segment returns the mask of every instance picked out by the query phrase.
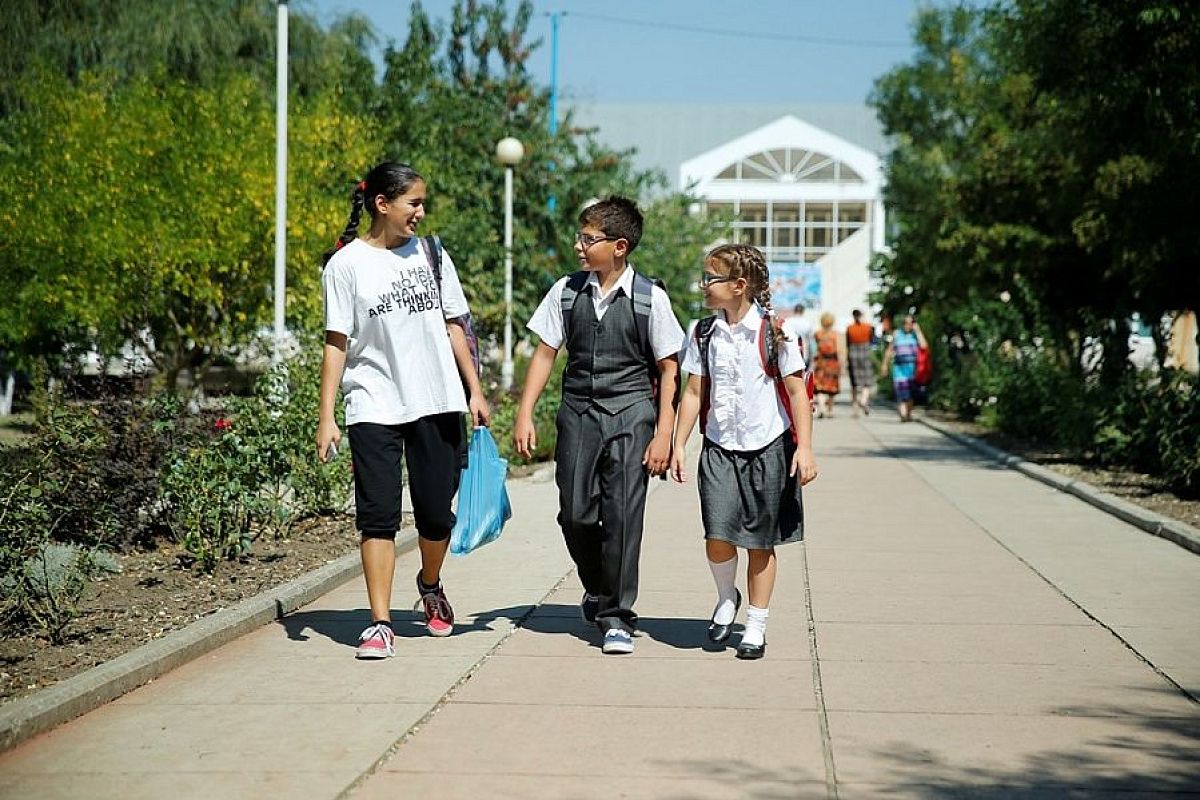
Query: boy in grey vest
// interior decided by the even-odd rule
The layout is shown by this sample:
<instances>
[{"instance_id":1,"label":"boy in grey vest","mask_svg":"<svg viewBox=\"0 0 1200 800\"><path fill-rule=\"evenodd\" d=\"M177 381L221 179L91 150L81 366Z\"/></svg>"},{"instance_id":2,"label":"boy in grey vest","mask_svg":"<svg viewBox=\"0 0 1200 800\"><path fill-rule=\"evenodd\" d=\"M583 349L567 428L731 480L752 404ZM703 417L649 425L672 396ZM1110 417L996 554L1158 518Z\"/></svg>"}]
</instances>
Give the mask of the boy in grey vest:
<instances>
[{"instance_id":1,"label":"boy in grey vest","mask_svg":"<svg viewBox=\"0 0 1200 800\"><path fill-rule=\"evenodd\" d=\"M597 624L604 634L603 653L632 653L637 616L633 609L638 587L638 568L648 477L664 474L669 465L678 374L678 353L685 337L663 288L636 272L627 260L641 238L643 218L634 201L614 196L583 209L574 247L582 270L554 283L527 326L541 340L530 362L514 428L515 449L527 458L537 444L532 411L548 380L559 349L565 345L569 357L563 376L562 400L557 417L556 478L560 498L559 523L585 592L580 605L584 621Z\"/></svg>"}]
</instances>

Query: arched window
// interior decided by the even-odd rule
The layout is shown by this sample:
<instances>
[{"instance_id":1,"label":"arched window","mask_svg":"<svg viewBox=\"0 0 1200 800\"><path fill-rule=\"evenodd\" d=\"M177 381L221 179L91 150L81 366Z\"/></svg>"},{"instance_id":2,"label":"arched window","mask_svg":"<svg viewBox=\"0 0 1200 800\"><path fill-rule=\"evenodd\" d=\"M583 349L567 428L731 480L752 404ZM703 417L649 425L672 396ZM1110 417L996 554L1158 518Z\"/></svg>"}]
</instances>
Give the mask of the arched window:
<instances>
[{"instance_id":1,"label":"arched window","mask_svg":"<svg viewBox=\"0 0 1200 800\"><path fill-rule=\"evenodd\" d=\"M764 151L748 156L728 166L717 174L716 180L758 181L791 183L802 182L862 183L863 179L855 170L845 163L822 153L802 148L783 148Z\"/></svg>"}]
</instances>

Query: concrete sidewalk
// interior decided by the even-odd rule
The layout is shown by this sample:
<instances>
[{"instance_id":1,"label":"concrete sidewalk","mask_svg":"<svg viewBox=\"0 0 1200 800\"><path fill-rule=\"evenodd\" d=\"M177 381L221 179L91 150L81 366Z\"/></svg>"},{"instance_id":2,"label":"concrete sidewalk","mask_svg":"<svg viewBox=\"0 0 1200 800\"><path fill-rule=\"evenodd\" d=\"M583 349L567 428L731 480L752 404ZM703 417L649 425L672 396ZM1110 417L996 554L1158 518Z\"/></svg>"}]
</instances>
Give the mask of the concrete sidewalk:
<instances>
[{"instance_id":1,"label":"concrete sidewalk","mask_svg":"<svg viewBox=\"0 0 1200 800\"><path fill-rule=\"evenodd\" d=\"M460 619L453 638L424 637L411 612L400 612L396 659L356 663L350 651L366 619L365 593L358 578L291 616L221 648L94 712L0 756L0 798L180 798L459 798L1134 797L1200 794L1200 558L986 459L922 426L901 424L878 412L867 420L835 419L817 423L819 479L806 494L808 543L782 548L765 660L745 663L702 645L714 597L702 547L695 487L659 484L651 495L641 577L642 634L632 657L602 657L598 637L578 620L579 588L554 523L554 484L516 481L510 489L516 515L499 542L447 565L446 586ZM395 607L410 607L418 556L411 552L398 561Z\"/></svg>"}]
</instances>

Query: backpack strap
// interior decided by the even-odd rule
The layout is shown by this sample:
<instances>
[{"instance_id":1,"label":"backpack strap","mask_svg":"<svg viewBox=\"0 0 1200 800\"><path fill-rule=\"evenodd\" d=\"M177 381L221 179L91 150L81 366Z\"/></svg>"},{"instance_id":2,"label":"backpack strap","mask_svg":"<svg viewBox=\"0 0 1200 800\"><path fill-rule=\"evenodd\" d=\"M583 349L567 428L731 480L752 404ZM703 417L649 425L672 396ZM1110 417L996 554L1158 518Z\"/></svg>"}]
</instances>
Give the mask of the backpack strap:
<instances>
[{"instance_id":1,"label":"backpack strap","mask_svg":"<svg viewBox=\"0 0 1200 800\"><path fill-rule=\"evenodd\" d=\"M442 272L442 247L439 236L434 235L420 237L419 242L433 273L440 294L441 290Z\"/></svg>"},{"instance_id":2,"label":"backpack strap","mask_svg":"<svg viewBox=\"0 0 1200 800\"><path fill-rule=\"evenodd\" d=\"M433 274L439 297L439 303L442 293L442 256L443 248L440 239L437 235L430 235L419 238L419 243ZM477 336L474 330L471 315L468 313L453 320L463 329L468 345L477 375L482 375L482 369Z\"/></svg>"},{"instance_id":3,"label":"backpack strap","mask_svg":"<svg viewBox=\"0 0 1200 800\"><path fill-rule=\"evenodd\" d=\"M782 329L777 321L772 322L772 318L763 314L759 334L759 346L760 362L765 374L772 379L777 395L784 408L789 428L792 433L793 439L798 445L799 437L792 411L791 401L780 371L779 362L778 346L775 340L774 331Z\"/></svg>"},{"instance_id":4,"label":"backpack strap","mask_svg":"<svg viewBox=\"0 0 1200 800\"><path fill-rule=\"evenodd\" d=\"M709 361L709 346L713 328L717 319L716 314L699 320L694 328L693 336L698 348L700 362L704 367L705 372L701 377L701 402L699 416L699 423L702 436L706 431L707 419L711 403L711 365Z\"/></svg>"},{"instance_id":5,"label":"backpack strap","mask_svg":"<svg viewBox=\"0 0 1200 800\"><path fill-rule=\"evenodd\" d=\"M587 284L588 276L587 271L577 271L570 276L563 288L560 303L563 327L563 344L565 345L570 339L574 306L578 297L584 290Z\"/></svg>"},{"instance_id":6,"label":"backpack strap","mask_svg":"<svg viewBox=\"0 0 1200 800\"><path fill-rule=\"evenodd\" d=\"M650 339L650 324L652 308L653 290L656 285L665 291L665 284L659 279L651 279L635 271L634 276L632 300L637 338L640 350L644 355L652 379L657 379L657 360Z\"/></svg>"}]
</instances>

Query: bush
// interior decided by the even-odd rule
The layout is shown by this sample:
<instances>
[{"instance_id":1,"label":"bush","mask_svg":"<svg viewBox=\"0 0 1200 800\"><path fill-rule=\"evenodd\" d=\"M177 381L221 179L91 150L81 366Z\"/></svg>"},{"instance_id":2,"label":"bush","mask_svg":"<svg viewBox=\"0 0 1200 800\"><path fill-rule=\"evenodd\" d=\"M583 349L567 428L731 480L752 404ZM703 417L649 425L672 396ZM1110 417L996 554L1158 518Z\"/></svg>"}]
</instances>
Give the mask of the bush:
<instances>
[{"instance_id":1,"label":"bush","mask_svg":"<svg viewBox=\"0 0 1200 800\"><path fill-rule=\"evenodd\" d=\"M234 558L247 552L260 532L282 535L300 518L345 510L352 478L345 457L327 465L318 460L315 448L320 359L318 348L308 347L298 357L264 374L256 383L251 397L234 399L227 415L214 420L210 430L198 432L172 460L162 476L167 523L176 538L207 572L213 570L221 559Z\"/></svg>"},{"instance_id":2,"label":"bush","mask_svg":"<svg viewBox=\"0 0 1200 800\"><path fill-rule=\"evenodd\" d=\"M1095 450L1098 461L1110 465L1127 465L1161 477L1169 488L1184 496L1200 496L1200 381L1196 376L1180 370L1165 370L1159 374L1148 372L1128 374L1115 392L1108 394L1109 401L1100 413L1095 438Z\"/></svg>"}]
</instances>

